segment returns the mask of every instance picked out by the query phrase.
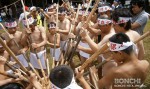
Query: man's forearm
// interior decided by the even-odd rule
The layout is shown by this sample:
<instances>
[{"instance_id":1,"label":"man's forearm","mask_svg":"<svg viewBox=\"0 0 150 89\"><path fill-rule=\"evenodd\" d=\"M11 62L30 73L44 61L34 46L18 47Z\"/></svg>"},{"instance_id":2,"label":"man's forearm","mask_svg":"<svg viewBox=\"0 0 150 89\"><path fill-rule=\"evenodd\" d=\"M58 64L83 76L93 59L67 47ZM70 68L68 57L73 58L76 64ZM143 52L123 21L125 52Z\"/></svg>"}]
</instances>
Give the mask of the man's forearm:
<instances>
[{"instance_id":1,"label":"man's forearm","mask_svg":"<svg viewBox=\"0 0 150 89\"><path fill-rule=\"evenodd\" d=\"M69 31L67 30L61 30L61 28L58 32L63 34L68 35L69 33Z\"/></svg>"},{"instance_id":2,"label":"man's forearm","mask_svg":"<svg viewBox=\"0 0 150 89\"><path fill-rule=\"evenodd\" d=\"M80 82L83 88L84 89L91 89L90 85L86 82L86 81L83 77L79 79Z\"/></svg>"}]
</instances>

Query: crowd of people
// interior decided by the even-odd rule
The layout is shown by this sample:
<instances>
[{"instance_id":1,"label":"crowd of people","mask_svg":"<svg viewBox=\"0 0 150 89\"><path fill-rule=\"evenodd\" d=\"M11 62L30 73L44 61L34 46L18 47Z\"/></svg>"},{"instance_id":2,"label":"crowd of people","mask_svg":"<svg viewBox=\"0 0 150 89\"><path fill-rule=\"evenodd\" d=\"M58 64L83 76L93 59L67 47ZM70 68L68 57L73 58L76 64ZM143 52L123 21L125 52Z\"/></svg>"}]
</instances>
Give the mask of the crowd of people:
<instances>
[{"instance_id":1,"label":"crowd of people","mask_svg":"<svg viewBox=\"0 0 150 89\"><path fill-rule=\"evenodd\" d=\"M25 6L23 11L20 15L19 20L14 19L12 16L13 15L2 17L5 18L4 27L8 30L0 34L0 89L136 89L142 87L143 84L147 76L149 68L149 62L146 60L144 60L145 51L142 39L137 42L137 41L144 33L144 29L149 19L149 14L145 10L145 4L144 0L131 0L130 4L130 8L124 8L119 0L114 0L114 3L111 5L105 2L95 2L96 6L91 6L90 1L86 0L86 2L76 8L70 5L69 1L64 1L62 5L54 4L56 3L50 5L44 10L41 8L35 6L29 7ZM103 62L107 61L106 63L97 68L93 65L104 63ZM95 56L101 49L103 52L97 56ZM92 58L96 61L89 62ZM85 75L85 72L90 71L91 72ZM83 69L81 68L86 65L89 65ZM78 58L79 64L76 64ZM106 50L103 49L107 46ZM52 58L47 58L50 56ZM1 29L5 30L4 28Z\"/></svg>"}]
</instances>

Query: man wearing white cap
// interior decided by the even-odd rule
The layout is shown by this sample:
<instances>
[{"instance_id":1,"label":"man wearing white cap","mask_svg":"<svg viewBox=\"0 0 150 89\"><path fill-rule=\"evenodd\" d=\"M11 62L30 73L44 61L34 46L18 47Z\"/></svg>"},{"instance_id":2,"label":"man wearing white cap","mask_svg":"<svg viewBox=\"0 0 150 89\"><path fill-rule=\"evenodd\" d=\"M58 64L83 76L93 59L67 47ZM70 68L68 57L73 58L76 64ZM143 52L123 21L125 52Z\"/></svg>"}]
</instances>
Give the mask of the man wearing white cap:
<instances>
[{"instance_id":1,"label":"man wearing white cap","mask_svg":"<svg viewBox=\"0 0 150 89\"><path fill-rule=\"evenodd\" d=\"M30 9L30 16L31 14L34 19L35 20L36 20L37 27L38 26L42 26L42 23L41 16L40 16L38 11L40 11L40 8L38 8L34 6L33 5Z\"/></svg>"},{"instance_id":2,"label":"man wearing white cap","mask_svg":"<svg viewBox=\"0 0 150 89\"><path fill-rule=\"evenodd\" d=\"M15 19L11 18L12 19L7 19L5 23L5 27L7 28L8 32L10 35L9 35L5 33L2 34L2 36L5 40L8 46L14 53L17 57L24 67L28 67L28 64L26 60L22 54L25 53L28 48L27 44L25 40L23 40L23 36L22 38L23 33L19 31L17 31L17 21L16 23ZM11 58L11 61L15 61L14 60L11 56L10 60ZM15 66L20 67L18 65Z\"/></svg>"}]
</instances>

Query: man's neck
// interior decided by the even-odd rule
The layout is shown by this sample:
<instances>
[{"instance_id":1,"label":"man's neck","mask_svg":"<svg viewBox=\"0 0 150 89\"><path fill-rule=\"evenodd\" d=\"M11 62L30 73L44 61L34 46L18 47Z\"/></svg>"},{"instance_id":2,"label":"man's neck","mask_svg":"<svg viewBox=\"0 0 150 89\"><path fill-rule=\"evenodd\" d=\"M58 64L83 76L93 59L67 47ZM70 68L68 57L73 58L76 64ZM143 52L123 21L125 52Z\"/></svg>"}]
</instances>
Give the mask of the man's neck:
<instances>
[{"instance_id":1,"label":"man's neck","mask_svg":"<svg viewBox=\"0 0 150 89\"><path fill-rule=\"evenodd\" d=\"M132 52L130 55L126 54L125 57L124 61L125 60L123 63L133 62L137 62L138 60L136 56L135 57L135 53Z\"/></svg>"}]
</instances>

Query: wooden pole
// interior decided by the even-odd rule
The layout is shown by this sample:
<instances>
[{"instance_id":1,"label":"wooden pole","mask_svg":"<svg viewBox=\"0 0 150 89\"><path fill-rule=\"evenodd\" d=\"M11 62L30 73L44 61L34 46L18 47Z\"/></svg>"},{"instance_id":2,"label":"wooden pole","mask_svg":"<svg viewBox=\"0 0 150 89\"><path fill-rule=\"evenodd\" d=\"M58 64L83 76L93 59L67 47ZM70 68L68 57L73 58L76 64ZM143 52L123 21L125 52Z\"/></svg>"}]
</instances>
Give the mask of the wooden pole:
<instances>
[{"instance_id":1,"label":"wooden pole","mask_svg":"<svg viewBox=\"0 0 150 89\"><path fill-rule=\"evenodd\" d=\"M1 44L5 49L12 57L16 62L20 65L21 69L27 73L28 71L21 63L17 58L15 55L5 43L4 43L2 38L0 36L0 42Z\"/></svg>"},{"instance_id":2,"label":"wooden pole","mask_svg":"<svg viewBox=\"0 0 150 89\"><path fill-rule=\"evenodd\" d=\"M83 69L87 66L87 64L90 64L92 62L92 60L94 60L94 58L96 58L99 54L104 53L100 51L105 51L108 48L109 44L107 45L107 47L106 47L106 44L102 47L103 49L100 49L98 50L99 52L98 53L96 52L89 58L90 60L88 60L84 62L83 65L81 66L80 71ZM150 35L150 31L148 31L142 35L140 38L137 39L136 41L134 41L135 44L147 37ZM105 60L102 62L96 67L97 68L101 67L103 65L105 64L112 59L112 57L110 57ZM89 74L89 72L84 73L84 75L86 75ZM106 49L104 50L104 49Z\"/></svg>"},{"instance_id":3,"label":"wooden pole","mask_svg":"<svg viewBox=\"0 0 150 89\"><path fill-rule=\"evenodd\" d=\"M94 12L95 12L100 1L101 0L97 0L97 1L94 6L88 17L86 21L83 25L83 26L89 23ZM79 34L78 38L77 43L73 49L72 48L72 52L70 56L70 58L69 56L67 60L71 61L75 52L76 49L78 45L81 40L81 36ZM89 7L88 6L88 8L89 8ZM88 10L87 9L87 11L88 11Z\"/></svg>"},{"instance_id":4,"label":"wooden pole","mask_svg":"<svg viewBox=\"0 0 150 89\"><path fill-rule=\"evenodd\" d=\"M83 63L79 70L81 71L85 68L93 61L104 51L109 47L108 43L106 43L101 47L103 48L100 48L89 58Z\"/></svg>"}]
</instances>

